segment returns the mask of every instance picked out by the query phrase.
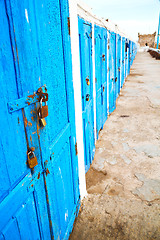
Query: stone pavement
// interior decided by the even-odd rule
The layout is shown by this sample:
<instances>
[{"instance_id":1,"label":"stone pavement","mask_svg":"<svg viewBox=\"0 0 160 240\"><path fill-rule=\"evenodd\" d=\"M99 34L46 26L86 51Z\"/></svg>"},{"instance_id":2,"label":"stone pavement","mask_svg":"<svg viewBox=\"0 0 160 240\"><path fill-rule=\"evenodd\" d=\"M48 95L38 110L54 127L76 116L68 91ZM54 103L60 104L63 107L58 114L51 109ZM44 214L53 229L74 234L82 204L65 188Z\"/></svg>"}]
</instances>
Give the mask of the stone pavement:
<instances>
[{"instance_id":1,"label":"stone pavement","mask_svg":"<svg viewBox=\"0 0 160 240\"><path fill-rule=\"evenodd\" d=\"M79 215L74 226L74 229L69 240L135 240L160 240L160 61L154 59L146 52L137 53L137 55L131 70L131 74L127 78L117 102L117 108L109 117L101 133L96 145L96 151L95 158L90 169L86 175L88 196L83 201Z\"/></svg>"}]
</instances>

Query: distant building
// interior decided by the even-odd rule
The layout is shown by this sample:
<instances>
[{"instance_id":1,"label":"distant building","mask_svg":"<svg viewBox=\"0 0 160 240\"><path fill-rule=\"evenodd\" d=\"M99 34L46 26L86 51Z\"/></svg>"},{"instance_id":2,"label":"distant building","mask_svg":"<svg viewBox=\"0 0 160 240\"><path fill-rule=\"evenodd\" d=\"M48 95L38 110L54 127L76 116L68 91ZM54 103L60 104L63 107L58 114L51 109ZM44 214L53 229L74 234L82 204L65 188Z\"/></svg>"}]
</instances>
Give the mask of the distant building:
<instances>
[{"instance_id":1,"label":"distant building","mask_svg":"<svg viewBox=\"0 0 160 240\"><path fill-rule=\"evenodd\" d=\"M155 40L156 32L152 34L146 34L140 35L142 34L138 33L138 43L139 43L141 47L147 46L152 47L154 48L155 42Z\"/></svg>"}]
</instances>

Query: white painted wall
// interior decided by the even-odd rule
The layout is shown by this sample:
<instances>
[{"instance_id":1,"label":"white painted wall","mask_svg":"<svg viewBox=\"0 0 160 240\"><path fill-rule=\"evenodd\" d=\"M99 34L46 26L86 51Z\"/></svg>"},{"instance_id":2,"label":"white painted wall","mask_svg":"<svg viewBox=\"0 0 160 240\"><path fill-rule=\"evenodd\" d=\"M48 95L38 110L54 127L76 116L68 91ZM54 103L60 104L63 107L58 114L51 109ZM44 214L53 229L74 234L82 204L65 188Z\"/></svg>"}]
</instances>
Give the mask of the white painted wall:
<instances>
[{"instance_id":1,"label":"white painted wall","mask_svg":"<svg viewBox=\"0 0 160 240\"><path fill-rule=\"evenodd\" d=\"M79 38L78 27L77 8L77 4L76 0L69 0L70 21L71 44L72 58L72 65L73 81L74 91L75 111L76 131L77 142L78 154L79 175L79 182L81 199L82 199L87 195L86 186L85 173L84 154L83 133L82 109L81 92L80 62L79 51Z\"/></svg>"}]
</instances>

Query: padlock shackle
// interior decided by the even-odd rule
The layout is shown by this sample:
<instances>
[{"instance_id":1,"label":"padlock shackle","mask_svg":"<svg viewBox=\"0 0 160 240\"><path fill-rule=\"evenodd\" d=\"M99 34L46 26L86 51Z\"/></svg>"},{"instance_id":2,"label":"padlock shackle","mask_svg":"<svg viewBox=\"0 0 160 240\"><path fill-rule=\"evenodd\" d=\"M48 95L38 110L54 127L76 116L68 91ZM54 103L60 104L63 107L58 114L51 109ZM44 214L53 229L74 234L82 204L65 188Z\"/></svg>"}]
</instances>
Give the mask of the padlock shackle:
<instances>
[{"instance_id":1,"label":"padlock shackle","mask_svg":"<svg viewBox=\"0 0 160 240\"><path fill-rule=\"evenodd\" d=\"M35 157L35 155L34 151L29 151L27 154L29 159L30 159L29 155L32 154L33 154L33 157Z\"/></svg>"}]
</instances>

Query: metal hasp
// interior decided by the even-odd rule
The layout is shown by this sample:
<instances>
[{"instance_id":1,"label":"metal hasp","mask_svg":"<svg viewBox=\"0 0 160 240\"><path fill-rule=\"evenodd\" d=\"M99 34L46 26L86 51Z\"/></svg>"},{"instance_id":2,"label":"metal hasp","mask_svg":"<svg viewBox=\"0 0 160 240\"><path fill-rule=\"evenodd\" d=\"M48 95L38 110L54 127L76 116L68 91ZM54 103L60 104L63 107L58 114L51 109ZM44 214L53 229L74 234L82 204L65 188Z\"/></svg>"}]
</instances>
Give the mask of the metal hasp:
<instances>
[{"instance_id":1,"label":"metal hasp","mask_svg":"<svg viewBox=\"0 0 160 240\"><path fill-rule=\"evenodd\" d=\"M10 102L7 103L8 107L9 114L10 113L12 113L19 110L23 108L25 108L35 103L40 102L41 98L43 98L42 101L43 102L49 101L48 100L48 95L46 86L43 86L41 87L37 90L38 91L26 97L19 98Z\"/></svg>"}]
</instances>

